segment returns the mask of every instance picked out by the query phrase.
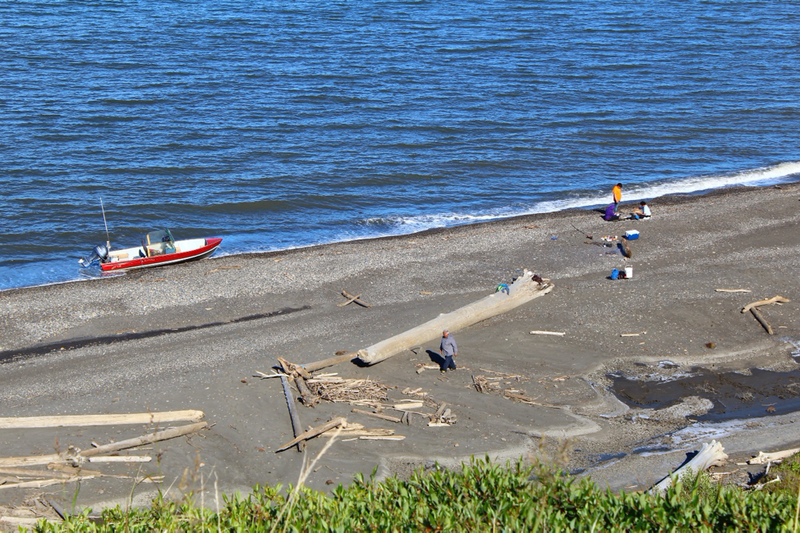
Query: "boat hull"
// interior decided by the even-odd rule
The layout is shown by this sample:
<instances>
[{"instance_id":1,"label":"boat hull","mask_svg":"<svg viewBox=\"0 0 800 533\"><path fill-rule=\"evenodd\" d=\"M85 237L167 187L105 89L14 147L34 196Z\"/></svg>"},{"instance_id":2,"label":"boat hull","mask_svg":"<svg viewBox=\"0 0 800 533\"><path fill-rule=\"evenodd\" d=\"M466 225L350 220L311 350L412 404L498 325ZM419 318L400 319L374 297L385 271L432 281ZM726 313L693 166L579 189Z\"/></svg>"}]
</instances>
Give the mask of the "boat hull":
<instances>
[{"instance_id":1,"label":"boat hull","mask_svg":"<svg viewBox=\"0 0 800 533\"><path fill-rule=\"evenodd\" d=\"M122 271L167 265L201 259L210 255L217 249L222 242L222 238L209 238L175 242L177 252L155 255L148 257L140 257L126 258L137 255L143 249L140 247L123 250L115 251L110 254L112 260L100 264L101 269L106 272L115 271ZM193 243L186 250L185 243ZM196 247L192 241L201 241Z\"/></svg>"}]
</instances>

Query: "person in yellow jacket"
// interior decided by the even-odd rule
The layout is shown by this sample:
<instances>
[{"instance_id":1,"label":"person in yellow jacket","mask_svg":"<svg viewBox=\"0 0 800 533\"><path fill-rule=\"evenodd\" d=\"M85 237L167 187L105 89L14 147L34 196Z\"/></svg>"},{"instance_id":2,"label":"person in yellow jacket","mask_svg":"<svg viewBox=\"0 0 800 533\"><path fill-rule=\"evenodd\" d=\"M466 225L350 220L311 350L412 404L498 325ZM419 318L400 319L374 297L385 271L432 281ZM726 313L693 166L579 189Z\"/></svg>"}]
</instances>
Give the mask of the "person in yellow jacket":
<instances>
[{"instance_id":1,"label":"person in yellow jacket","mask_svg":"<svg viewBox=\"0 0 800 533\"><path fill-rule=\"evenodd\" d=\"M613 202L615 206L615 212L618 207L621 200L621 194L622 184L618 183L613 187L612 192L612 196Z\"/></svg>"}]
</instances>

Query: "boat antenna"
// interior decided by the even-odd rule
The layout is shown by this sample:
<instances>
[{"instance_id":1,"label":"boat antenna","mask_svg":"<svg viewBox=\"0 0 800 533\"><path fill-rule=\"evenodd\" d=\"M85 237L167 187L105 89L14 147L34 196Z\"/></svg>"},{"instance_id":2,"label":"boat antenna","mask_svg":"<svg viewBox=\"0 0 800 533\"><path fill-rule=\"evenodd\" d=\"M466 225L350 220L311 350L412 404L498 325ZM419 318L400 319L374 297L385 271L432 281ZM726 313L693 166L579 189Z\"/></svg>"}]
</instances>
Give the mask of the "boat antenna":
<instances>
[{"instance_id":1,"label":"boat antenna","mask_svg":"<svg viewBox=\"0 0 800 533\"><path fill-rule=\"evenodd\" d=\"M101 209L103 217L107 238L107 249L110 250L110 239L108 229L104 208L102 197L100 198L101 202Z\"/></svg>"}]
</instances>

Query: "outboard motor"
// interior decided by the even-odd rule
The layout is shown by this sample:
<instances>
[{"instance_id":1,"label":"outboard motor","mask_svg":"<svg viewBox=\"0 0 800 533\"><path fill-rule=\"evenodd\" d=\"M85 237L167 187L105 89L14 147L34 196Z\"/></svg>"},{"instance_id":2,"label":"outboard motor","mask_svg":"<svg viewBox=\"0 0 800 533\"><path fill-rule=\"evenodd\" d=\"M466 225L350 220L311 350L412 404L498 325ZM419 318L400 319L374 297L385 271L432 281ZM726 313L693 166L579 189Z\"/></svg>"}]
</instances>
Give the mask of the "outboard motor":
<instances>
[{"instance_id":1,"label":"outboard motor","mask_svg":"<svg viewBox=\"0 0 800 533\"><path fill-rule=\"evenodd\" d=\"M97 257L101 262L106 262L108 259L108 250L106 246L101 244L94 247L93 251L93 255Z\"/></svg>"},{"instance_id":2,"label":"outboard motor","mask_svg":"<svg viewBox=\"0 0 800 533\"><path fill-rule=\"evenodd\" d=\"M86 267L90 266L96 262L106 262L108 259L108 248L104 245L101 244L94 247L92 255L88 259L84 258L79 259L79 263L83 266Z\"/></svg>"}]
</instances>

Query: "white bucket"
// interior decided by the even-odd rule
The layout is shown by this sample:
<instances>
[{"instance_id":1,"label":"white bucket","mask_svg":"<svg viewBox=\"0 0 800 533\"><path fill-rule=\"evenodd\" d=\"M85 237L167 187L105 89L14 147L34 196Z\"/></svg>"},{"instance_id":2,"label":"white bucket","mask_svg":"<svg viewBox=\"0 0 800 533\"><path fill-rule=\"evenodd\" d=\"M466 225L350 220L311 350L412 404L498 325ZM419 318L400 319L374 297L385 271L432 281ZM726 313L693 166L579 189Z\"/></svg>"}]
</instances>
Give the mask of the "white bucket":
<instances>
[{"instance_id":1,"label":"white bucket","mask_svg":"<svg viewBox=\"0 0 800 533\"><path fill-rule=\"evenodd\" d=\"M631 279L633 274L633 270L631 266L627 266L626 268L625 266L625 273L626 279Z\"/></svg>"}]
</instances>

